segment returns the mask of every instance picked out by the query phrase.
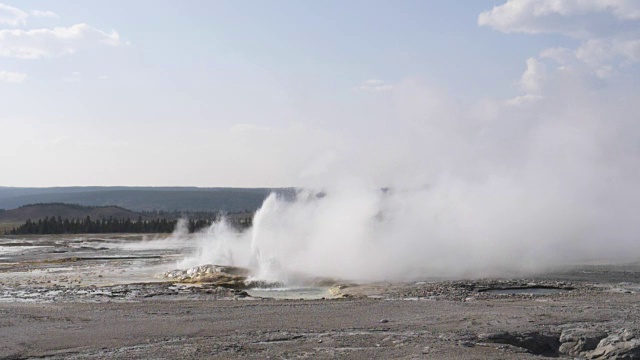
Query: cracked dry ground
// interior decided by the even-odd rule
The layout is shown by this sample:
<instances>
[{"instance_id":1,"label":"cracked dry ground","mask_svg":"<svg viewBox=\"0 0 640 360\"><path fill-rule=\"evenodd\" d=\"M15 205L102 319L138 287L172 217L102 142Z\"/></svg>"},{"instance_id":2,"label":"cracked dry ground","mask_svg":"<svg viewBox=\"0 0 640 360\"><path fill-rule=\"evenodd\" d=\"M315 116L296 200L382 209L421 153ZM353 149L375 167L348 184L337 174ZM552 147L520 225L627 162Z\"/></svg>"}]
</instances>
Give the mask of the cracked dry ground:
<instances>
[{"instance_id":1,"label":"cracked dry ground","mask_svg":"<svg viewBox=\"0 0 640 360\"><path fill-rule=\"evenodd\" d=\"M85 359L264 358L375 358L520 359L565 356L570 354L558 352L561 335L568 341L585 333L601 334L596 338L584 339L583 346L593 347L606 335L624 338L626 346L633 342L633 332L638 330L638 296L634 293L615 293L607 291L592 291L572 296L507 296L469 301L445 300L411 300L351 299L295 301L291 300L209 300L149 299L137 301L88 303L68 302L42 303L0 303L0 357L16 359L39 357L66 359L80 358ZM637 358L633 351L596 354L587 348L585 352L574 351L572 358Z\"/></svg>"}]
</instances>

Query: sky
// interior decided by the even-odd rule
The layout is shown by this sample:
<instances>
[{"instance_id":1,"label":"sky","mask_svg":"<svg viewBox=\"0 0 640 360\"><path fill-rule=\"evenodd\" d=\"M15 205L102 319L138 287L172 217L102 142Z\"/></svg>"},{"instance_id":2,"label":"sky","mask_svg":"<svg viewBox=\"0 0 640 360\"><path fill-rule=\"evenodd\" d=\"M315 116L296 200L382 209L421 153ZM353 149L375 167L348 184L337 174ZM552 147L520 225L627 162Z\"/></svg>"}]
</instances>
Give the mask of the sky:
<instances>
[{"instance_id":1,"label":"sky","mask_svg":"<svg viewBox=\"0 0 640 360\"><path fill-rule=\"evenodd\" d=\"M86 186L91 185L241 187L322 186L329 183L357 181L378 186L419 186L447 179L468 184L517 177L529 186L562 182L589 189L612 183L631 191L638 178L640 91L640 0L589 0L275 1L128 1L0 0L0 186Z\"/></svg>"}]
</instances>

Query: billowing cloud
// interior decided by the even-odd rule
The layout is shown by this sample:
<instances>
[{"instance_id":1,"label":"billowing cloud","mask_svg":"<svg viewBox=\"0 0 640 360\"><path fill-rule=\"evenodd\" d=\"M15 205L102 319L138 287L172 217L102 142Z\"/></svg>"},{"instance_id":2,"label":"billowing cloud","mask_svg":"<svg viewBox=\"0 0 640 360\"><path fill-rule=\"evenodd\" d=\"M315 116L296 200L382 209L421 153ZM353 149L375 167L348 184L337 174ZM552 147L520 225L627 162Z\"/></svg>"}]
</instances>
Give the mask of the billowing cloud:
<instances>
[{"instance_id":1,"label":"billowing cloud","mask_svg":"<svg viewBox=\"0 0 640 360\"><path fill-rule=\"evenodd\" d=\"M478 15L479 26L487 26L505 33L526 33L530 34L549 33L558 33L579 40L580 44L574 49L563 47L550 48L542 51L537 59L533 58L528 60L527 69L520 84L527 95L531 95L540 82L536 72L543 66L543 61L555 62L559 69L586 72L597 78L604 79L618 73L620 69L640 62L640 2L631 0L594 0L590 1L574 0L557 1L553 0L510 0Z\"/></svg>"},{"instance_id":2,"label":"billowing cloud","mask_svg":"<svg viewBox=\"0 0 640 360\"><path fill-rule=\"evenodd\" d=\"M526 69L521 76L519 83L519 87L524 94L508 100L506 102L507 104L516 106L534 103L542 99L545 83L547 80L547 68L544 62L538 59L531 57L526 61Z\"/></svg>"},{"instance_id":3,"label":"billowing cloud","mask_svg":"<svg viewBox=\"0 0 640 360\"><path fill-rule=\"evenodd\" d=\"M362 83L359 87L360 90L374 92L380 92L393 90L394 86L382 80L376 79L369 79Z\"/></svg>"},{"instance_id":4,"label":"billowing cloud","mask_svg":"<svg viewBox=\"0 0 640 360\"><path fill-rule=\"evenodd\" d=\"M0 3L0 24L5 25L13 26L26 25L26 19L29 15L27 13L17 8L7 5Z\"/></svg>"},{"instance_id":5,"label":"billowing cloud","mask_svg":"<svg viewBox=\"0 0 640 360\"><path fill-rule=\"evenodd\" d=\"M24 59L32 59L56 57L75 53L79 48L92 43L99 43L111 46L119 46L121 42L119 34L114 30L109 33L95 28L83 23L67 27L58 27L51 29L34 29L30 30L12 29L8 29L0 30L0 56Z\"/></svg>"},{"instance_id":6,"label":"billowing cloud","mask_svg":"<svg viewBox=\"0 0 640 360\"><path fill-rule=\"evenodd\" d=\"M0 71L0 82L13 83L21 83L26 80L27 76L25 73L12 72L4 71Z\"/></svg>"},{"instance_id":7,"label":"billowing cloud","mask_svg":"<svg viewBox=\"0 0 640 360\"><path fill-rule=\"evenodd\" d=\"M562 65L570 63L575 60L575 52L571 49L560 47L553 47L555 48L550 48L543 50L540 54L540 58L553 60L557 63Z\"/></svg>"},{"instance_id":8,"label":"billowing cloud","mask_svg":"<svg viewBox=\"0 0 640 360\"><path fill-rule=\"evenodd\" d=\"M34 17L43 18L59 18L59 17L55 12L51 11L32 10L31 13Z\"/></svg>"},{"instance_id":9,"label":"billowing cloud","mask_svg":"<svg viewBox=\"0 0 640 360\"><path fill-rule=\"evenodd\" d=\"M569 68L584 67L599 78L606 78L617 71L620 68L631 66L640 62L640 40L634 39L627 39L622 38L599 38L587 40L583 42L575 49L571 49L559 47L543 50L539 55L540 60L550 60L558 64L560 68Z\"/></svg>"},{"instance_id":10,"label":"billowing cloud","mask_svg":"<svg viewBox=\"0 0 640 360\"><path fill-rule=\"evenodd\" d=\"M624 62L631 63L640 62L640 39L615 39L594 39L586 41L576 50L576 57L580 60L592 66L597 67L613 62L617 60Z\"/></svg>"},{"instance_id":11,"label":"billowing cloud","mask_svg":"<svg viewBox=\"0 0 640 360\"><path fill-rule=\"evenodd\" d=\"M523 74L521 78L521 86L524 91L531 94L536 94L541 92L542 88L546 75L546 69L544 64L540 61L534 58L529 58L527 61L527 69Z\"/></svg>"},{"instance_id":12,"label":"billowing cloud","mask_svg":"<svg viewBox=\"0 0 640 360\"><path fill-rule=\"evenodd\" d=\"M520 32L533 34L544 33L561 33L574 37L582 38L608 32L614 25L640 19L640 2L633 0L594 0L590 1L576 0L510 0L501 6L495 6L492 10L481 13L478 18L478 25L487 26L506 33Z\"/></svg>"}]
</instances>

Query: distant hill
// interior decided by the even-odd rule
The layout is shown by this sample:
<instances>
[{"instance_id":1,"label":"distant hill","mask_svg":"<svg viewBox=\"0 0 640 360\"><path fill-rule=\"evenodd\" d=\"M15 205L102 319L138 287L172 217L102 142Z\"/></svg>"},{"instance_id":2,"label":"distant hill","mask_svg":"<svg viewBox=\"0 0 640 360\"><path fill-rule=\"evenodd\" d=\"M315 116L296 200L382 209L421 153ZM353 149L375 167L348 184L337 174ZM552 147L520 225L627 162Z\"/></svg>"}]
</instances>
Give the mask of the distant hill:
<instances>
[{"instance_id":1,"label":"distant hill","mask_svg":"<svg viewBox=\"0 0 640 360\"><path fill-rule=\"evenodd\" d=\"M137 220L141 215L135 212L115 206L93 207L69 204L52 203L50 204L35 204L22 206L16 209L0 211L0 222L5 223L22 223L29 219L33 221L46 218L59 217L63 219L84 219L88 216L95 220L114 218L112 219L128 219Z\"/></svg>"},{"instance_id":2,"label":"distant hill","mask_svg":"<svg viewBox=\"0 0 640 360\"><path fill-rule=\"evenodd\" d=\"M289 188L279 189L255 188L208 188L186 187L67 187L45 188L22 188L0 187L0 209L15 209L26 204L43 203L69 203L90 206L102 206L113 205L136 211L184 211L239 212L247 210L254 211L260 207L264 199L273 191L291 195L295 191Z\"/></svg>"}]
</instances>

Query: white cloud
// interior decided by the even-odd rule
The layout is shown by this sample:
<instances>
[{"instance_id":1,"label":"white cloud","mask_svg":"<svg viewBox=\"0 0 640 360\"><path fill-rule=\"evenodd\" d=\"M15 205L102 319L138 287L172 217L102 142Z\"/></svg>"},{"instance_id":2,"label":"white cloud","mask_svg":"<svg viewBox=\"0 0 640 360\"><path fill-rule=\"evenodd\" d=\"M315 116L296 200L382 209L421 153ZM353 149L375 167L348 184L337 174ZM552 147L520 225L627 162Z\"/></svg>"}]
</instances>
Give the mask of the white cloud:
<instances>
[{"instance_id":1,"label":"white cloud","mask_svg":"<svg viewBox=\"0 0 640 360\"><path fill-rule=\"evenodd\" d=\"M28 14L21 10L17 8L7 5L0 3L0 24L4 25L15 26L22 25L26 25L26 19L28 16Z\"/></svg>"},{"instance_id":2,"label":"white cloud","mask_svg":"<svg viewBox=\"0 0 640 360\"><path fill-rule=\"evenodd\" d=\"M15 83L21 83L26 80L27 76L25 73L10 72L4 71L0 71L0 82Z\"/></svg>"},{"instance_id":3,"label":"white cloud","mask_svg":"<svg viewBox=\"0 0 640 360\"><path fill-rule=\"evenodd\" d=\"M622 36L610 38L595 38L584 41L575 49L571 49L559 47L543 50L539 55L539 59L544 59L551 60L560 65L560 68L574 68L583 67L599 78L606 78L619 71L619 69L640 63L640 40L627 38Z\"/></svg>"},{"instance_id":4,"label":"white cloud","mask_svg":"<svg viewBox=\"0 0 640 360\"><path fill-rule=\"evenodd\" d=\"M599 67L615 61L619 59L623 62L631 63L640 62L640 40L636 39L620 39L616 38L610 39L603 39L592 39L585 42L576 50L576 57L580 60L594 67Z\"/></svg>"},{"instance_id":5,"label":"white cloud","mask_svg":"<svg viewBox=\"0 0 640 360\"><path fill-rule=\"evenodd\" d=\"M559 47L554 47L556 48L551 48L543 50L540 54L540 58L553 60L558 63L562 65L567 64L572 62L576 59L575 55L575 51L567 48Z\"/></svg>"},{"instance_id":6,"label":"white cloud","mask_svg":"<svg viewBox=\"0 0 640 360\"><path fill-rule=\"evenodd\" d=\"M528 93L533 94L541 93L543 84L546 78L546 68L544 64L540 61L534 58L529 58L527 61L527 68L521 77L520 84L523 90Z\"/></svg>"},{"instance_id":7,"label":"white cloud","mask_svg":"<svg viewBox=\"0 0 640 360\"><path fill-rule=\"evenodd\" d=\"M524 95L518 96L514 98L510 99L506 101L506 104L514 106L520 106L528 104L532 104L537 102L543 99L543 96L539 95L530 94L526 94Z\"/></svg>"},{"instance_id":8,"label":"white cloud","mask_svg":"<svg viewBox=\"0 0 640 360\"><path fill-rule=\"evenodd\" d=\"M561 47L549 48L539 53L539 59L554 60L561 68L568 69L581 68L581 71L587 71L597 78L603 79L618 73L620 68L640 63L640 1L632 0L511 0L479 15L477 23L481 26L487 26L506 33L518 32L531 34L546 33L557 33L581 40L576 49ZM532 88L539 85L541 81L534 81L534 70L528 63L528 71L523 75L522 84L526 92L530 93Z\"/></svg>"},{"instance_id":9,"label":"white cloud","mask_svg":"<svg viewBox=\"0 0 640 360\"><path fill-rule=\"evenodd\" d=\"M545 63L535 58L529 58L526 63L527 67L521 76L519 83L520 88L524 94L508 100L505 102L509 105L517 106L534 103L544 98L542 94L544 89L545 83L547 80L547 69Z\"/></svg>"},{"instance_id":10,"label":"white cloud","mask_svg":"<svg viewBox=\"0 0 640 360\"><path fill-rule=\"evenodd\" d=\"M58 27L51 29L34 29L30 30L8 29L0 30L0 56L24 59L51 58L75 53L80 47L93 43L99 43L112 46L117 46L121 44L119 34L114 30L108 33L85 24L81 23L68 27Z\"/></svg>"},{"instance_id":11,"label":"white cloud","mask_svg":"<svg viewBox=\"0 0 640 360\"><path fill-rule=\"evenodd\" d=\"M59 18L59 17L55 12L51 11L32 10L31 13L34 17L43 18Z\"/></svg>"},{"instance_id":12,"label":"white cloud","mask_svg":"<svg viewBox=\"0 0 640 360\"><path fill-rule=\"evenodd\" d=\"M609 31L613 24L621 23L640 19L640 1L634 0L593 0L589 1L577 0L510 0L501 6L495 6L492 10L481 13L478 18L478 25L487 26L506 33L518 32L534 34L543 33L562 33L569 36L582 38L587 36Z\"/></svg>"},{"instance_id":13,"label":"white cloud","mask_svg":"<svg viewBox=\"0 0 640 360\"><path fill-rule=\"evenodd\" d=\"M387 83L384 81L377 79L369 79L361 84L359 87L360 90L372 92L380 92L389 91L393 90L394 86L391 84Z\"/></svg>"}]
</instances>

